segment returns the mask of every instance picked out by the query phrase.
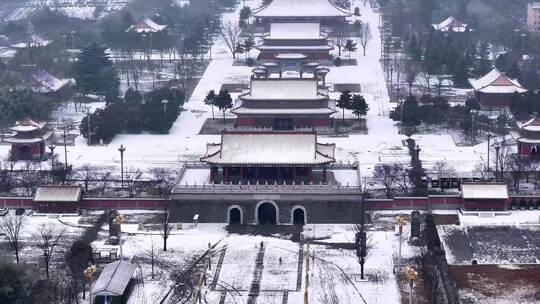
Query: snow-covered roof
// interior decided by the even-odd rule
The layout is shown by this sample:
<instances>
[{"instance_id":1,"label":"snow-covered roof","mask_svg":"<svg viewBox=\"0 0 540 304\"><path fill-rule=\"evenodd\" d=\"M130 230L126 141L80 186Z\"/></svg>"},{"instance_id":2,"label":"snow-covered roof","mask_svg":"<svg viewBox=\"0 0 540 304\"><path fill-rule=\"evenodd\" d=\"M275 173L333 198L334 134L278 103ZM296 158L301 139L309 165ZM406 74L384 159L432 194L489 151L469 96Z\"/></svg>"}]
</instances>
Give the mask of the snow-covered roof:
<instances>
[{"instance_id":1,"label":"snow-covered roof","mask_svg":"<svg viewBox=\"0 0 540 304\"><path fill-rule=\"evenodd\" d=\"M268 17L346 17L351 15L350 13L332 3L328 0L273 0L271 3L254 11L254 16L263 18Z\"/></svg>"},{"instance_id":2,"label":"snow-covered roof","mask_svg":"<svg viewBox=\"0 0 540 304\"><path fill-rule=\"evenodd\" d=\"M103 270L96 282L92 290L92 295L105 296L122 296L137 267L136 265L125 261L120 260L106 265Z\"/></svg>"},{"instance_id":3,"label":"snow-covered roof","mask_svg":"<svg viewBox=\"0 0 540 304\"><path fill-rule=\"evenodd\" d=\"M474 89L474 90L482 93L505 94L511 94L515 92L520 93L524 93L528 91L520 85L517 79L512 79L507 76L495 68L480 79L469 79L469 82Z\"/></svg>"},{"instance_id":4,"label":"snow-covered roof","mask_svg":"<svg viewBox=\"0 0 540 304\"><path fill-rule=\"evenodd\" d=\"M324 38L320 32L320 23L316 22L304 23L278 23L274 22L270 24L270 35L263 39L277 39L281 40L292 39L319 39Z\"/></svg>"},{"instance_id":5,"label":"snow-covered roof","mask_svg":"<svg viewBox=\"0 0 540 304\"><path fill-rule=\"evenodd\" d=\"M319 107L313 108L312 107L306 108L290 108L292 107L284 108L279 105L273 108L246 107L242 100L238 100L235 105L231 112L235 114L254 115L260 114L261 115L318 115L316 114L324 115L328 115L336 113L335 101L331 100L328 101L327 106L323 107Z\"/></svg>"},{"instance_id":6,"label":"snow-covered roof","mask_svg":"<svg viewBox=\"0 0 540 304\"><path fill-rule=\"evenodd\" d=\"M256 49L261 50L266 50L287 51L293 51L300 52L305 50L306 51L323 50L328 51L333 49L333 47L327 44L324 44L312 46L301 46L299 45L283 46L263 45L265 44L256 47ZM308 57L305 54L304 57Z\"/></svg>"},{"instance_id":7,"label":"snow-covered roof","mask_svg":"<svg viewBox=\"0 0 540 304\"><path fill-rule=\"evenodd\" d=\"M136 24L131 26L127 31L133 31L138 33L151 32L159 32L163 30L168 26L164 25L161 25L156 23L151 19L147 17L146 17L140 21Z\"/></svg>"},{"instance_id":8,"label":"snow-covered roof","mask_svg":"<svg viewBox=\"0 0 540 304\"><path fill-rule=\"evenodd\" d=\"M48 45L53 42L51 40L47 40L43 38L36 34L32 34L28 37L27 41L22 42L11 45L11 47L16 48L26 48L31 47L29 48L38 47L44 47Z\"/></svg>"},{"instance_id":9,"label":"snow-covered roof","mask_svg":"<svg viewBox=\"0 0 540 304\"><path fill-rule=\"evenodd\" d=\"M35 92L42 93L53 93L58 91L71 82L69 79L60 79L50 74L44 70L37 70L31 73L31 77L34 82L36 82L36 86L33 88Z\"/></svg>"},{"instance_id":10,"label":"snow-covered roof","mask_svg":"<svg viewBox=\"0 0 540 304\"><path fill-rule=\"evenodd\" d=\"M39 186L36 191L34 198L34 201L39 202L64 202L69 203L78 202L81 197L82 190L80 186L64 185L48 185L46 186Z\"/></svg>"},{"instance_id":11,"label":"snow-covered roof","mask_svg":"<svg viewBox=\"0 0 540 304\"><path fill-rule=\"evenodd\" d=\"M460 32L464 32L466 30L467 24L461 22L454 17L450 16L439 24L432 24L436 31L437 30L445 32L448 31Z\"/></svg>"},{"instance_id":12,"label":"snow-covered roof","mask_svg":"<svg viewBox=\"0 0 540 304\"><path fill-rule=\"evenodd\" d=\"M540 2L534 2L530 3L531 7L534 9L540 9Z\"/></svg>"},{"instance_id":13,"label":"snow-covered roof","mask_svg":"<svg viewBox=\"0 0 540 304\"><path fill-rule=\"evenodd\" d=\"M39 122L41 123L36 122L30 118L28 117L27 117L22 120L15 123L15 126L8 128L12 131L25 133L26 132L32 132L43 128L46 124L46 122Z\"/></svg>"},{"instance_id":14,"label":"snow-covered roof","mask_svg":"<svg viewBox=\"0 0 540 304\"><path fill-rule=\"evenodd\" d=\"M211 164L224 165L307 165L328 164L335 161L334 156L335 144L322 144L317 142L317 136L315 132L303 133L241 132L226 132L222 134L221 143L217 144L207 144L207 154L201 158L201 161Z\"/></svg>"},{"instance_id":15,"label":"snow-covered roof","mask_svg":"<svg viewBox=\"0 0 540 304\"><path fill-rule=\"evenodd\" d=\"M286 100L291 101L296 100L300 101L305 100L324 100L328 98L328 96L324 95L318 87L318 80L314 78L252 78L249 92L239 97L242 100Z\"/></svg>"},{"instance_id":16,"label":"snow-covered roof","mask_svg":"<svg viewBox=\"0 0 540 304\"><path fill-rule=\"evenodd\" d=\"M540 118L534 117L529 120L523 123L518 123L519 128L523 130L535 132L539 132L540 130Z\"/></svg>"},{"instance_id":17,"label":"snow-covered roof","mask_svg":"<svg viewBox=\"0 0 540 304\"><path fill-rule=\"evenodd\" d=\"M463 183L461 186L461 190L463 199L509 199L507 185L503 183Z\"/></svg>"}]
</instances>

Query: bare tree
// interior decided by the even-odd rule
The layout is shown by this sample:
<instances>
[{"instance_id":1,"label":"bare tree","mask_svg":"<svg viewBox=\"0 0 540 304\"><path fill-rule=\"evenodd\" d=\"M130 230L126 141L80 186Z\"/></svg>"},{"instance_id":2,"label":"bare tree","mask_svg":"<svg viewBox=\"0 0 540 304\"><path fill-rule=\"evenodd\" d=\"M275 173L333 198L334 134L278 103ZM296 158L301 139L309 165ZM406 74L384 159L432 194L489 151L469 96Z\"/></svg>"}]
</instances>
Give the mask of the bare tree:
<instances>
[{"instance_id":1,"label":"bare tree","mask_svg":"<svg viewBox=\"0 0 540 304\"><path fill-rule=\"evenodd\" d=\"M36 241L37 245L36 245L42 252L44 260L47 280L50 278L49 272L50 266L50 262L54 254L56 249L65 233L66 228L59 229L52 225L47 225L43 224L39 226L38 231L33 235L33 239Z\"/></svg>"},{"instance_id":2,"label":"bare tree","mask_svg":"<svg viewBox=\"0 0 540 304\"><path fill-rule=\"evenodd\" d=\"M22 229L26 219L25 215L20 215L8 214L0 219L0 234L3 234L7 240L9 246L15 255L17 264L19 262L19 252L21 248L20 235Z\"/></svg>"},{"instance_id":3,"label":"bare tree","mask_svg":"<svg viewBox=\"0 0 540 304\"><path fill-rule=\"evenodd\" d=\"M173 226L170 222L170 213L168 207L164 207L163 212L161 216L161 224L160 222L161 227L160 232L161 236L163 239L163 251L167 251L167 240L173 228Z\"/></svg>"},{"instance_id":4,"label":"bare tree","mask_svg":"<svg viewBox=\"0 0 540 304\"><path fill-rule=\"evenodd\" d=\"M373 176L374 179L385 188L387 198L392 198L394 189L396 182L396 175L395 168L394 164L379 164L375 166Z\"/></svg>"},{"instance_id":5,"label":"bare tree","mask_svg":"<svg viewBox=\"0 0 540 304\"><path fill-rule=\"evenodd\" d=\"M331 37L334 44L334 46L338 48L338 56L341 56L341 51L344 46L347 39L346 32L345 34L345 29L342 27L336 27L331 33Z\"/></svg>"},{"instance_id":6,"label":"bare tree","mask_svg":"<svg viewBox=\"0 0 540 304\"><path fill-rule=\"evenodd\" d=\"M154 269L155 263L158 256L158 249L157 245L154 241L153 235L152 237L151 235L150 243L145 253L148 259L149 258L150 259L151 269L151 276L153 280L155 278L155 274Z\"/></svg>"},{"instance_id":7,"label":"bare tree","mask_svg":"<svg viewBox=\"0 0 540 304\"><path fill-rule=\"evenodd\" d=\"M443 191L442 180L442 178L449 178L455 175L455 169L448 162L444 161L437 161L432 168L432 170L436 175L439 181L440 190Z\"/></svg>"},{"instance_id":8,"label":"bare tree","mask_svg":"<svg viewBox=\"0 0 540 304\"><path fill-rule=\"evenodd\" d=\"M366 56L366 48L368 44L372 39L372 35L371 30L369 23L365 23L362 27L360 31L360 34L359 41L363 49L363 56Z\"/></svg>"},{"instance_id":9,"label":"bare tree","mask_svg":"<svg viewBox=\"0 0 540 304\"><path fill-rule=\"evenodd\" d=\"M396 183L403 193L404 197L408 194L408 190L411 182L410 175L410 171L409 169L405 167L405 165L399 163L395 163L397 164L394 164L394 169L396 177Z\"/></svg>"},{"instance_id":10,"label":"bare tree","mask_svg":"<svg viewBox=\"0 0 540 304\"><path fill-rule=\"evenodd\" d=\"M100 180L99 187L101 195L103 196L109 184L110 180L111 173L109 172L104 172L99 178Z\"/></svg>"},{"instance_id":11,"label":"bare tree","mask_svg":"<svg viewBox=\"0 0 540 304\"><path fill-rule=\"evenodd\" d=\"M515 188L516 192L519 192L520 182L526 172L528 165L528 161L526 157L523 157L517 154L512 154L507 162L507 167L511 174L514 188Z\"/></svg>"},{"instance_id":12,"label":"bare tree","mask_svg":"<svg viewBox=\"0 0 540 304\"><path fill-rule=\"evenodd\" d=\"M406 71L406 79L408 86L409 91L409 95L412 95L412 88L417 76L418 76L420 70L418 65L413 61L411 60L407 60L406 63L405 67Z\"/></svg>"},{"instance_id":13,"label":"bare tree","mask_svg":"<svg viewBox=\"0 0 540 304\"><path fill-rule=\"evenodd\" d=\"M427 92L429 93L431 90L431 82L432 76L429 72L425 71L420 72L421 76L424 80L427 86Z\"/></svg>"},{"instance_id":14,"label":"bare tree","mask_svg":"<svg viewBox=\"0 0 540 304\"><path fill-rule=\"evenodd\" d=\"M238 23L227 21L227 22L223 24L220 30L220 34L226 45L232 54L234 60L236 57L236 45L238 44L241 31L241 29Z\"/></svg>"},{"instance_id":15,"label":"bare tree","mask_svg":"<svg viewBox=\"0 0 540 304\"><path fill-rule=\"evenodd\" d=\"M94 169L88 164L86 164L82 166L80 172L81 170L82 179L84 180L85 192L88 192L88 188L89 184L90 181L95 178L95 176Z\"/></svg>"}]
</instances>

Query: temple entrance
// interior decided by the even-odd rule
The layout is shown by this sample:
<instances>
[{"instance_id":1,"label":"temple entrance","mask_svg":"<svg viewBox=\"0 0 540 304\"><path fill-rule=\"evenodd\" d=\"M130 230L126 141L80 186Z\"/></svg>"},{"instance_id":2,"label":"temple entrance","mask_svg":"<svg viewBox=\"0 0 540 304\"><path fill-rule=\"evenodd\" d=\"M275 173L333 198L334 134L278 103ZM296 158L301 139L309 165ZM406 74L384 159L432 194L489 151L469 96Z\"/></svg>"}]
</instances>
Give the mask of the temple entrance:
<instances>
[{"instance_id":1,"label":"temple entrance","mask_svg":"<svg viewBox=\"0 0 540 304\"><path fill-rule=\"evenodd\" d=\"M19 147L19 159L22 160L30 160L32 159L31 150L30 146L24 145L23 145Z\"/></svg>"},{"instance_id":2,"label":"temple entrance","mask_svg":"<svg viewBox=\"0 0 540 304\"><path fill-rule=\"evenodd\" d=\"M259 206L257 210L258 220L258 224L265 225L263 224L268 224L273 225L277 224L277 212L276 208L272 203L266 202Z\"/></svg>"},{"instance_id":3,"label":"temple entrance","mask_svg":"<svg viewBox=\"0 0 540 304\"><path fill-rule=\"evenodd\" d=\"M241 212L239 208L234 207L229 210L229 225L238 225L242 224L242 219Z\"/></svg>"},{"instance_id":4,"label":"temple entrance","mask_svg":"<svg viewBox=\"0 0 540 304\"><path fill-rule=\"evenodd\" d=\"M293 211L293 224L296 225L305 225L305 213L303 209L299 208L298 208Z\"/></svg>"}]
</instances>

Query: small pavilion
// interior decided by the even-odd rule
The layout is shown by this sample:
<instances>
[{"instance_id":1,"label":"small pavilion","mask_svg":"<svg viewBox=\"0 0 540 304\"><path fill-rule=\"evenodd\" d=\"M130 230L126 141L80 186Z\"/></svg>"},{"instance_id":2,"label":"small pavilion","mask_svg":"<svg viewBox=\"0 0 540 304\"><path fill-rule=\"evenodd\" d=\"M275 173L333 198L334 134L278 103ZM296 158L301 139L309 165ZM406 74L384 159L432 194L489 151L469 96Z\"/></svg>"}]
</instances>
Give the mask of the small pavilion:
<instances>
[{"instance_id":1,"label":"small pavilion","mask_svg":"<svg viewBox=\"0 0 540 304\"><path fill-rule=\"evenodd\" d=\"M335 24L346 23L346 18L353 15L346 10L336 5L329 0L273 0L270 4L254 10L254 16L259 23L264 23L268 24L274 22L322 22L325 24Z\"/></svg>"},{"instance_id":2,"label":"small pavilion","mask_svg":"<svg viewBox=\"0 0 540 304\"><path fill-rule=\"evenodd\" d=\"M145 18L130 27L127 31L130 31L138 33L153 33L160 32L166 29L167 25L161 25L156 23L151 19L147 17L145 17Z\"/></svg>"},{"instance_id":3,"label":"small pavilion","mask_svg":"<svg viewBox=\"0 0 540 304\"><path fill-rule=\"evenodd\" d=\"M37 212L42 213L78 213L80 208L80 202L82 194L82 188L78 185L47 185L45 186L39 186L36 191L33 201L34 201Z\"/></svg>"},{"instance_id":4,"label":"small pavilion","mask_svg":"<svg viewBox=\"0 0 540 304\"><path fill-rule=\"evenodd\" d=\"M51 137L52 132L47 129L45 121L38 123L29 118L25 118L24 120L16 122L15 126L9 128L14 134L4 139L4 141L11 144L11 159L15 161L22 160L43 160L46 155L46 141Z\"/></svg>"},{"instance_id":5,"label":"small pavilion","mask_svg":"<svg viewBox=\"0 0 540 304\"><path fill-rule=\"evenodd\" d=\"M477 79L469 79L469 82L474 89L475 95L480 104L481 108L484 110L495 110L505 108L509 106L511 102L513 94L516 93L522 94L528 91L515 79L513 79L507 76L495 68L493 70L481 78Z\"/></svg>"},{"instance_id":6,"label":"small pavilion","mask_svg":"<svg viewBox=\"0 0 540 304\"><path fill-rule=\"evenodd\" d=\"M270 33L264 37L262 44L256 47L260 51L259 60L274 60L278 55L299 53L304 55L309 60L331 60L330 52L333 48L329 43L328 37L321 34L320 23L316 22L305 22L303 23L270 23Z\"/></svg>"},{"instance_id":7,"label":"small pavilion","mask_svg":"<svg viewBox=\"0 0 540 304\"><path fill-rule=\"evenodd\" d=\"M317 78L252 78L248 93L241 94L231 112L237 115L236 127L240 129L260 129L278 131L311 130L319 128L331 128L333 124L332 114L336 113L335 102L329 98L327 89L320 87Z\"/></svg>"},{"instance_id":8,"label":"small pavilion","mask_svg":"<svg viewBox=\"0 0 540 304\"><path fill-rule=\"evenodd\" d=\"M463 183L461 186L461 194L463 201L463 208L466 210L491 211L500 211L507 210L510 201L509 198L507 185L504 183Z\"/></svg>"},{"instance_id":9,"label":"small pavilion","mask_svg":"<svg viewBox=\"0 0 540 304\"><path fill-rule=\"evenodd\" d=\"M212 183L272 183L276 182L285 183L327 183L327 166L335 162L334 156L335 144L318 143L316 132L293 133L253 132L230 132L224 131L221 136L221 143L207 144L207 150L201 161L211 166L210 179Z\"/></svg>"},{"instance_id":10,"label":"small pavilion","mask_svg":"<svg viewBox=\"0 0 540 304\"><path fill-rule=\"evenodd\" d=\"M117 303L115 299L119 299L118 303L124 303L127 301L125 293L132 278L137 268L136 264L131 263L121 260L119 260L106 265L96 281L92 290L92 296L96 298L96 303Z\"/></svg>"},{"instance_id":11,"label":"small pavilion","mask_svg":"<svg viewBox=\"0 0 540 304\"><path fill-rule=\"evenodd\" d=\"M433 28L438 31L445 32L465 32L467 29L468 24L466 24L460 21L454 17L452 16L451 16L446 19L440 23L436 24L432 24Z\"/></svg>"},{"instance_id":12,"label":"small pavilion","mask_svg":"<svg viewBox=\"0 0 540 304\"><path fill-rule=\"evenodd\" d=\"M535 117L523 123L518 123L519 131L517 134L513 134L513 136L516 140L518 146L517 151L519 156L535 157L540 156L540 118Z\"/></svg>"}]
</instances>

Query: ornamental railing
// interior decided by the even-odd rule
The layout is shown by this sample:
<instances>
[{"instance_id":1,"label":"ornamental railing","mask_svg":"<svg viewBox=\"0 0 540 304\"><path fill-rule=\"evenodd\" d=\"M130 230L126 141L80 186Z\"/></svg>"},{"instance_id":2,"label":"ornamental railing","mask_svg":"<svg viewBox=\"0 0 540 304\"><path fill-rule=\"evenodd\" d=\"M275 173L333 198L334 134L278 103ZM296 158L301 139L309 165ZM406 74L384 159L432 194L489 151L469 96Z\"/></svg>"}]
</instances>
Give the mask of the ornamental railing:
<instances>
[{"instance_id":1,"label":"ornamental railing","mask_svg":"<svg viewBox=\"0 0 540 304\"><path fill-rule=\"evenodd\" d=\"M317 194L360 194L360 187L345 185L347 186L320 183L318 184L281 184L277 183L268 183L262 184L258 183L252 184L235 184L231 183L227 184L208 184L204 183L200 185L195 184L191 185L187 184L184 185L178 184L173 188L173 193L227 193L303 193L308 194L312 193Z\"/></svg>"}]
</instances>

